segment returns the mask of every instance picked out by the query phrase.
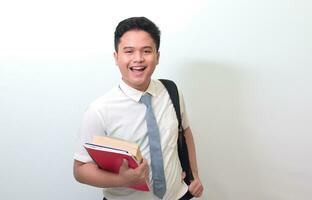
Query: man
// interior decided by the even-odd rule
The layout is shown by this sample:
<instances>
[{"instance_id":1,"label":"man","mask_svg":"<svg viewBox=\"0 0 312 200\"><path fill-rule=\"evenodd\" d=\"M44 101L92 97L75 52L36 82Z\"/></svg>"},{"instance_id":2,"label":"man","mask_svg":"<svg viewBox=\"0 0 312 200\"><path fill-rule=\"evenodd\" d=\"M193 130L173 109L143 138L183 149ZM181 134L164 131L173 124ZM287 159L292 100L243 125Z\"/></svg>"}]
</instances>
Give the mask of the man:
<instances>
[{"instance_id":1,"label":"man","mask_svg":"<svg viewBox=\"0 0 312 200\"><path fill-rule=\"evenodd\" d=\"M147 18L143 17L133 17L121 21L116 28L115 33L115 48L114 57L121 73L122 79L119 85L107 93L90 104L84 115L77 149L74 156L74 175L77 181L86 184L102 188L104 188L104 199L113 200L152 200L156 199L171 200L183 199L183 197L188 191L196 197L202 196L203 188L198 175L194 142L191 130L189 126L182 96L180 94L182 120L182 124L185 129L185 135L189 150L190 161L194 180L188 187L183 181L183 174L177 150L178 124L174 108L167 91L160 81L151 79L151 77L159 61L160 32L157 26ZM144 159L136 169L129 168L125 160L122 164L118 175L101 169L97 167L83 147L84 142L90 142L94 135L107 135L121 138L138 143ZM162 157L161 161L165 179L165 187L162 195L155 195L154 186L149 193L130 189L127 186L135 184L140 184L145 183L147 179L151 185L155 186L153 179L151 167L152 160L151 159L150 144L146 116L147 107L141 101L142 96L147 94L151 97L152 107L158 126Z\"/></svg>"}]
</instances>

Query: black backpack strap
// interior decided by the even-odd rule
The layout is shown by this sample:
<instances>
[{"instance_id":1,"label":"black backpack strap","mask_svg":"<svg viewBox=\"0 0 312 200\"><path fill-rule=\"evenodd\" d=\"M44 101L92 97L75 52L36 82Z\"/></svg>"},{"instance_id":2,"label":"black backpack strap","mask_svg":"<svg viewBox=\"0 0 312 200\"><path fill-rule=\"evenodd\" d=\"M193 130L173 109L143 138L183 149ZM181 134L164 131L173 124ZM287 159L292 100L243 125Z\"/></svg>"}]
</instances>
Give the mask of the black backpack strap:
<instances>
[{"instance_id":1,"label":"black backpack strap","mask_svg":"<svg viewBox=\"0 0 312 200\"><path fill-rule=\"evenodd\" d=\"M180 109L180 105L178 89L176 85L173 81L165 79L159 79L165 87L167 90L174 107L178 121L179 134L177 143L178 147L178 151L179 157L183 171L186 173L186 177L184 179L188 186L193 179L194 179L192 173L190 165L188 151L186 141L184 135L184 131L182 125L182 121Z\"/></svg>"}]
</instances>

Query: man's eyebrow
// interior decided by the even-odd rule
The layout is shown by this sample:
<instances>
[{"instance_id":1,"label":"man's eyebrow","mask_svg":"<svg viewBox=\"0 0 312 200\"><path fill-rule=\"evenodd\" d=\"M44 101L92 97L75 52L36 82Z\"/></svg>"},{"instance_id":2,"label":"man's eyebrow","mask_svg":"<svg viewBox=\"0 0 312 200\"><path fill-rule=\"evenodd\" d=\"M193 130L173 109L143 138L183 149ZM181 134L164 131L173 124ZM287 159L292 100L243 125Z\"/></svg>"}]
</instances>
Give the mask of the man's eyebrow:
<instances>
[{"instance_id":1,"label":"man's eyebrow","mask_svg":"<svg viewBox=\"0 0 312 200\"><path fill-rule=\"evenodd\" d=\"M132 50L136 48L132 46L131 46L126 46L121 49L123 50ZM153 49L153 47L151 46L144 46L140 49Z\"/></svg>"},{"instance_id":2,"label":"man's eyebrow","mask_svg":"<svg viewBox=\"0 0 312 200\"><path fill-rule=\"evenodd\" d=\"M126 49L134 49L134 47L130 46L126 46L122 48L125 50Z\"/></svg>"}]
</instances>

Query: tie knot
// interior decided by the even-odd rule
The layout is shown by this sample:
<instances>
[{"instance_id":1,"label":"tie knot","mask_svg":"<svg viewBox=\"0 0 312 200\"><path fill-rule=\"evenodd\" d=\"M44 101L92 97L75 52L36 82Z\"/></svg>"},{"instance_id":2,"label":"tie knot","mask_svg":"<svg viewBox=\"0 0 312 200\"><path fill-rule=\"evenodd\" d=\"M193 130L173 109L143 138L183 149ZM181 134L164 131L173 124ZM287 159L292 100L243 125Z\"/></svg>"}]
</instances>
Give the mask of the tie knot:
<instances>
[{"instance_id":1,"label":"tie knot","mask_svg":"<svg viewBox=\"0 0 312 200\"><path fill-rule=\"evenodd\" d=\"M144 106L148 106L146 107L151 106L151 95L149 93L145 93L144 96L143 94L140 100L140 102L142 102L144 104L146 105Z\"/></svg>"}]
</instances>

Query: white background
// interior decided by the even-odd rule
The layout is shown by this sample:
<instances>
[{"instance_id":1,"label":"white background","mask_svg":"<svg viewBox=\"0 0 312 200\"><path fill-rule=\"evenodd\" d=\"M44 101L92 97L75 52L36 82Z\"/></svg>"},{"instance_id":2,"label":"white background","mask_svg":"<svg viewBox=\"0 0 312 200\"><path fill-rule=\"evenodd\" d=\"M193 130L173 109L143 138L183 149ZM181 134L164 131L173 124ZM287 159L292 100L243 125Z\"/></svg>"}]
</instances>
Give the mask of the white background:
<instances>
[{"instance_id":1,"label":"white background","mask_svg":"<svg viewBox=\"0 0 312 200\"><path fill-rule=\"evenodd\" d=\"M200 175L206 190L201 200L309 200L312 195L312 88L312 26L312 2L307 0L258 0L156 1L97 1L57 0L53 1L31 0L11 0L0 2L0 132L1 136L0 155L0 199L6 200L31 199L49 200L62 199L101 199L101 189L80 184L75 181L72 174L73 151L76 137L85 107L93 100L118 83L120 76L113 59L113 32L118 22L126 17L145 16L157 23L162 32L161 59L153 78L169 78L175 80L184 94L189 115L196 142Z\"/></svg>"}]
</instances>

